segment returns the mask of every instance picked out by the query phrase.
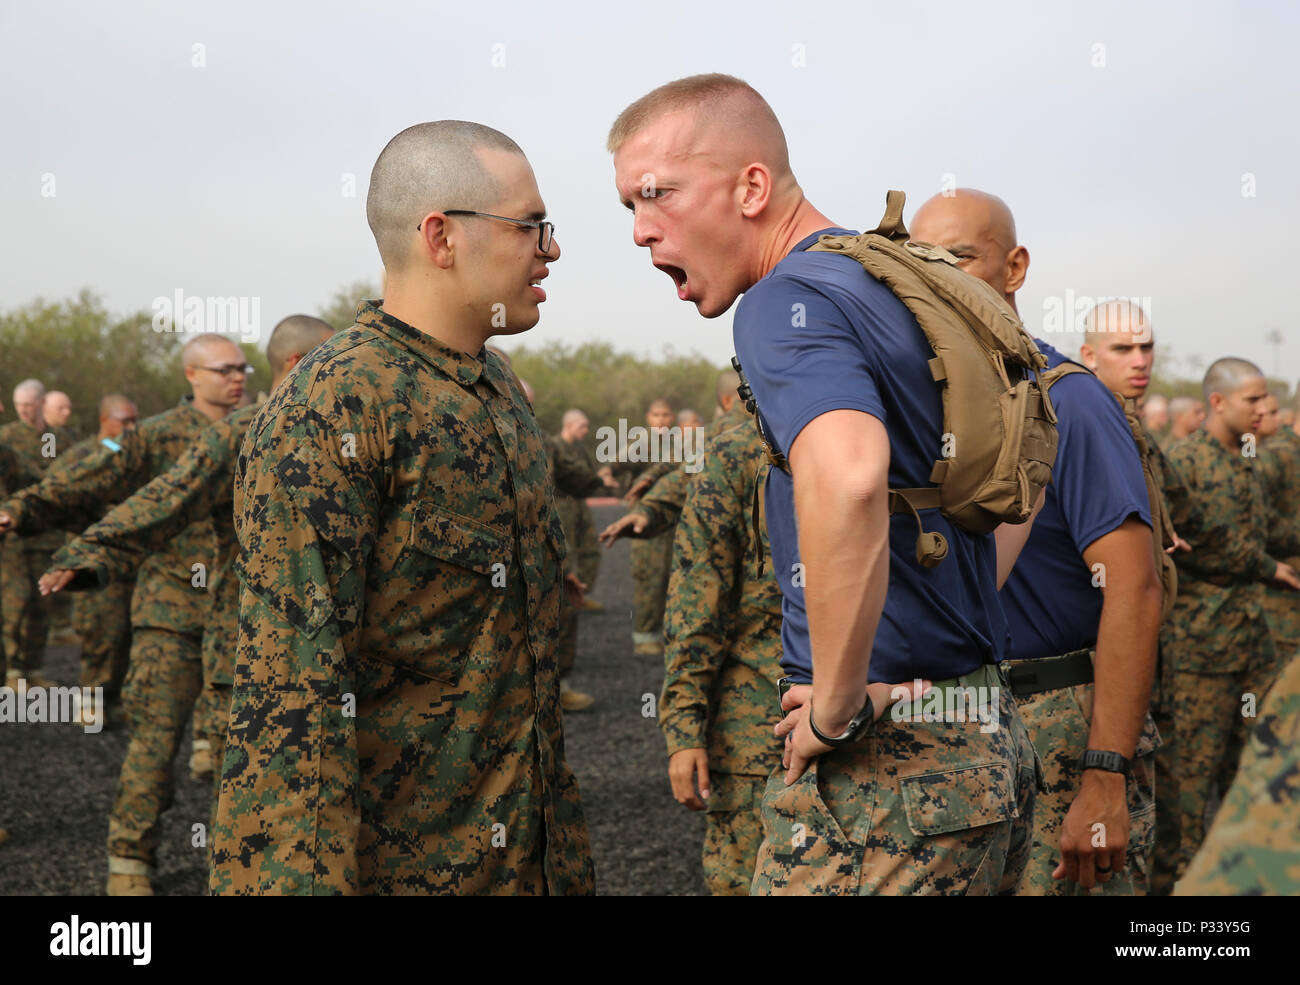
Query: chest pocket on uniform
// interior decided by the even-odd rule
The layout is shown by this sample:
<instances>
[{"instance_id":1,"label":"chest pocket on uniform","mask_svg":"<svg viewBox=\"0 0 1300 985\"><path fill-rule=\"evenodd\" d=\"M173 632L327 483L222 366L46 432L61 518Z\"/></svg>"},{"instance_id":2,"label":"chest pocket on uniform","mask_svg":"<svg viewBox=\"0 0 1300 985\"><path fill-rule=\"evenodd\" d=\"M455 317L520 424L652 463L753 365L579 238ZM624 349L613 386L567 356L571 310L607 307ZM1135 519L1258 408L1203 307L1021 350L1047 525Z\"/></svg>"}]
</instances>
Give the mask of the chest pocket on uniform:
<instances>
[{"instance_id":1,"label":"chest pocket on uniform","mask_svg":"<svg viewBox=\"0 0 1300 985\"><path fill-rule=\"evenodd\" d=\"M513 564L511 539L500 531L426 501L418 505L408 540L383 592L390 606L383 623L390 643L384 648L387 659L422 675L456 685L481 633L490 629L489 618L505 598L507 581Z\"/></svg>"}]
</instances>

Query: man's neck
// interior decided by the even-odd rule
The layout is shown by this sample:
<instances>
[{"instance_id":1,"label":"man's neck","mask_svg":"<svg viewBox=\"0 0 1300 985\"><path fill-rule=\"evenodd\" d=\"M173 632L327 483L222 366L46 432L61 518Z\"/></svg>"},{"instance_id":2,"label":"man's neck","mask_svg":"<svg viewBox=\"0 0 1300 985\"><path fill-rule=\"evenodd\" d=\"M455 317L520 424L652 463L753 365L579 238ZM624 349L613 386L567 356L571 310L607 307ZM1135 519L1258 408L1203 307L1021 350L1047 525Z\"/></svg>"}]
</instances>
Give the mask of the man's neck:
<instances>
[{"instance_id":1,"label":"man's neck","mask_svg":"<svg viewBox=\"0 0 1300 985\"><path fill-rule=\"evenodd\" d=\"M1206 432L1225 448L1231 451L1237 451L1240 447L1240 435L1234 435L1221 418L1216 417L1207 421L1205 425Z\"/></svg>"},{"instance_id":2,"label":"man's neck","mask_svg":"<svg viewBox=\"0 0 1300 985\"><path fill-rule=\"evenodd\" d=\"M798 202L788 215L777 223L768 237L759 259L760 268L754 279L755 284L764 277L791 252L799 242L820 230L838 226L809 203L800 193Z\"/></svg>"},{"instance_id":3,"label":"man's neck","mask_svg":"<svg viewBox=\"0 0 1300 985\"><path fill-rule=\"evenodd\" d=\"M456 310L456 306L437 296L428 293L405 289L390 275L384 300L381 310L417 330L432 337L447 346L469 355L476 356L492 332L484 333L483 325L458 323L446 317L446 312Z\"/></svg>"},{"instance_id":4,"label":"man's neck","mask_svg":"<svg viewBox=\"0 0 1300 985\"><path fill-rule=\"evenodd\" d=\"M196 395L193 401L193 405L196 410L213 421L217 421L222 419L229 414L233 407L219 405L200 398Z\"/></svg>"},{"instance_id":5,"label":"man's neck","mask_svg":"<svg viewBox=\"0 0 1300 985\"><path fill-rule=\"evenodd\" d=\"M32 422L28 422L24 419L23 423L34 430L38 431L42 431L46 430L48 426L44 419L39 417Z\"/></svg>"}]
</instances>

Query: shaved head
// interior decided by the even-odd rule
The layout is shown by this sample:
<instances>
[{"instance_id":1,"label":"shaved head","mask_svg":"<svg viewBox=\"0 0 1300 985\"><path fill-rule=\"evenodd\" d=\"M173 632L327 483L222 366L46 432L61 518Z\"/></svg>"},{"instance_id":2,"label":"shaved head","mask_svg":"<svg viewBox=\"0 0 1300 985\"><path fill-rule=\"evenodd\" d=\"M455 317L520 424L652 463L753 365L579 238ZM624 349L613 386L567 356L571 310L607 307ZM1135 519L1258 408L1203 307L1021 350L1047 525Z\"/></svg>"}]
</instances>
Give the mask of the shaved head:
<instances>
[{"instance_id":1,"label":"shaved head","mask_svg":"<svg viewBox=\"0 0 1300 985\"><path fill-rule=\"evenodd\" d=\"M1206 372L1203 382L1203 395L1208 403L1213 393L1225 397L1231 396L1244 386L1256 380L1263 380L1264 376L1261 370L1251 362L1240 358L1226 357L1215 361ZM1267 395L1266 390L1259 399L1264 399Z\"/></svg>"},{"instance_id":2,"label":"shaved head","mask_svg":"<svg viewBox=\"0 0 1300 985\"><path fill-rule=\"evenodd\" d=\"M1114 299L1096 304L1086 315L1084 327L1085 343L1094 347L1099 346L1115 335L1131 335L1134 342L1151 342L1152 335L1150 319L1140 304L1128 299Z\"/></svg>"},{"instance_id":3,"label":"shaved head","mask_svg":"<svg viewBox=\"0 0 1300 985\"><path fill-rule=\"evenodd\" d=\"M716 397L718 404L726 409L730 406L726 401L728 396L738 399L737 391L740 384L739 374L733 369L727 369L719 374L716 384Z\"/></svg>"},{"instance_id":4,"label":"shaved head","mask_svg":"<svg viewBox=\"0 0 1300 985\"><path fill-rule=\"evenodd\" d=\"M910 224L912 240L942 247L955 256L964 270L989 284L1014 307L1014 294L1023 284L1029 264L1028 251L1019 244L1013 215L1003 200L991 194L973 189L958 189L953 192L934 196L921 205Z\"/></svg>"},{"instance_id":5,"label":"shaved head","mask_svg":"<svg viewBox=\"0 0 1300 985\"><path fill-rule=\"evenodd\" d=\"M569 409L564 414L562 420L562 426L564 427L588 421L587 415L579 409Z\"/></svg>"},{"instance_id":6,"label":"shaved head","mask_svg":"<svg viewBox=\"0 0 1300 985\"><path fill-rule=\"evenodd\" d=\"M68 395L62 391L55 390L47 392L43 400L43 416L47 423L57 427L62 427L66 425L72 414L72 403Z\"/></svg>"},{"instance_id":7,"label":"shaved head","mask_svg":"<svg viewBox=\"0 0 1300 985\"><path fill-rule=\"evenodd\" d=\"M291 357L305 355L334 333L332 327L321 319L305 315L293 315L283 319L275 326L268 341L266 353L273 376L278 377L283 374Z\"/></svg>"},{"instance_id":8,"label":"shaved head","mask_svg":"<svg viewBox=\"0 0 1300 985\"><path fill-rule=\"evenodd\" d=\"M45 386L40 380L29 378L18 383L13 390L13 400L15 404L22 402L43 401L46 394Z\"/></svg>"},{"instance_id":9,"label":"shaved head","mask_svg":"<svg viewBox=\"0 0 1300 985\"><path fill-rule=\"evenodd\" d=\"M414 125L396 135L383 149L372 170L367 200L367 218L386 269L401 271L406 265L413 245L418 242L417 227L429 212L456 209L489 211L505 192L482 159L481 151L494 150L523 156L523 152L513 140L493 128L466 121L447 120Z\"/></svg>"},{"instance_id":10,"label":"shaved head","mask_svg":"<svg viewBox=\"0 0 1300 985\"><path fill-rule=\"evenodd\" d=\"M209 358L219 361L231 360L242 363L244 356L237 344L226 336L216 333L203 333L193 337L187 341L182 351L182 361L186 369L205 365Z\"/></svg>"},{"instance_id":11,"label":"shaved head","mask_svg":"<svg viewBox=\"0 0 1300 985\"><path fill-rule=\"evenodd\" d=\"M112 393L102 396L98 406L98 417L103 418L127 411L133 412L137 409L135 403L121 393Z\"/></svg>"},{"instance_id":12,"label":"shaved head","mask_svg":"<svg viewBox=\"0 0 1300 985\"><path fill-rule=\"evenodd\" d=\"M46 391L43 383L35 379L26 379L17 384L13 391L13 399L14 409L20 420L32 427L39 427L43 422L42 411Z\"/></svg>"},{"instance_id":13,"label":"shaved head","mask_svg":"<svg viewBox=\"0 0 1300 985\"><path fill-rule=\"evenodd\" d=\"M616 154L627 140L668 114L682 114L688 122L689 134L682 149L685 154L723 152L729 164L742 166L753 161L765 163L775 177L792 177L785 135L777 117L765 99L747 83L730 75L714 73L686 77L663 85L630 104L613 123L607 139L607 151Z\"/></svg>"}]
</instances>

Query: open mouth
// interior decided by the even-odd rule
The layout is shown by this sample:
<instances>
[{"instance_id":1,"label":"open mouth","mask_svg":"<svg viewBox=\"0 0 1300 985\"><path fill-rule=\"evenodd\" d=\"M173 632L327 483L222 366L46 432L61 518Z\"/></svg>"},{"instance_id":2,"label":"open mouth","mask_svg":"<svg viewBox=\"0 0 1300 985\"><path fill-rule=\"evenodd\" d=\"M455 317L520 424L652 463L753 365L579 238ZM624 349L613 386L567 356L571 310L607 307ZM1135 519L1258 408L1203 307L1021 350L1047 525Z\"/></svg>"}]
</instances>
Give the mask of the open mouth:
<instances>
[{"instance_id":1,"label":"open mouth","mask_svg":"<svg viewBox=\"0 0 1300 985\"><path fill-rule=\"evenodd\" d=\"M536 297L539 302L545 301L547 296L545 291L540 285L540 281L549 274L543 273L529 280L528 285L534 292Z\"/></svg>"},{"instance_id":2,"label":"open mouth","mask_svg":"<svg viewBox=\"0 0 1300 985\"><path fill-rule=\"evenodd\" d=\"M688 275L684 269L673 265L656 263L655 267L668 274L673 281L676 288L679 299L686 300L689 293L687 289Z\"/></svg>"}]
</instances>

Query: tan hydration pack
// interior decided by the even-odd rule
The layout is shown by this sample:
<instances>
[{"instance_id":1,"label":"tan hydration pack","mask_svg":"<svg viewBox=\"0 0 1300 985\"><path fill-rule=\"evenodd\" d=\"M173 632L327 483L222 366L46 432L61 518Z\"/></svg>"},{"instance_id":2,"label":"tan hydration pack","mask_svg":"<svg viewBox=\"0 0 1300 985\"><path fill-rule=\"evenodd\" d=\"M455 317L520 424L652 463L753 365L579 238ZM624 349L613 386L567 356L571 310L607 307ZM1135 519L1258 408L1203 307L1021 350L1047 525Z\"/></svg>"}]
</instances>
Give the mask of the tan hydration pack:
<instances>
[{"instance_id":1,"label":"tan hydration pack","mask_svg":"<svg viewBox=\"0 0 1300 985\"><path fill-rule=\"evenodd\" d=\"M914 315L934 354L928 365L942 392L943 442L929 477L932 487L889 489L890 513L911 512L917 522L916 558L921 565L932 568L945 558L949 547L942 534L924 531L918 510L937 508L956 525L973 533L988 533L1003 522L1024 523L1050 479L1057 448L1056 416L1038 376L1047 363L1013 309L984 282L960 269L957 259L941 247L910 241L902 217L905 195L899 191L888 191L886 214L877 228L861 235L824 235L809 250L842 253L855 258L871 276L888 287ZM764 438L774 465L788 472L788 463Z\"/></svg>"}]
</instances>

